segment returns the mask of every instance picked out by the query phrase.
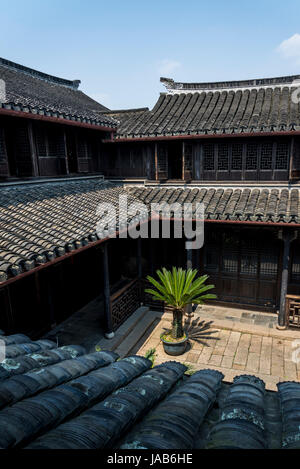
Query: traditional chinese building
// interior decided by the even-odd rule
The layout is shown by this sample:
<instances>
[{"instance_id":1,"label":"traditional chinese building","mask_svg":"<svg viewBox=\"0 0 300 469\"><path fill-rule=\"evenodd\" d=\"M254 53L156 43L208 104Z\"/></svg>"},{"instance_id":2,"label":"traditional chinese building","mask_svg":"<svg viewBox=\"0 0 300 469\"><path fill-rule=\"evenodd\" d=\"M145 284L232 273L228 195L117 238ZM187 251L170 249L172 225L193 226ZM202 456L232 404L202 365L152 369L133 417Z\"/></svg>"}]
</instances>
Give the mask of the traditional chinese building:
<instances>
[{"instance_id":1,"label":"traditional chinese building","mask_svg":"<svg viewBox=\"0 0 300 469\"><path fill-rule=\"evenodd\" d=\"M102 292L105 306L107 331L113 331L144 298L141 286L145 275L164 265L191 265L208 274L215 285L219 303L279 313L279 325L283 327L289 322L286 313L292 313L291 320L298 322L299 299L289 296L300 295L299 205L300 151L300 111L295 82L300 76L213 83L177 83L169 79L161 79L168 90L160 96L152 111L147 108L112 111L91 99L78 89L79 83L47 75L1 59L0 64L0 78L6 83L6 98L0 108L0 203L1 215L0 238L0 291L1 323L3 330L32 332L36 334L62 320ZM116 239L104 240L97 237L95 228L97 223L96 210L99 203L107 201L117 204L119 194L126 194L132 202L143 202L148 206L153 202L203 203L205 207L205 241L203 249L186 252L184 239L152 239L146 240Z\"/></svg>"}]
</instances>

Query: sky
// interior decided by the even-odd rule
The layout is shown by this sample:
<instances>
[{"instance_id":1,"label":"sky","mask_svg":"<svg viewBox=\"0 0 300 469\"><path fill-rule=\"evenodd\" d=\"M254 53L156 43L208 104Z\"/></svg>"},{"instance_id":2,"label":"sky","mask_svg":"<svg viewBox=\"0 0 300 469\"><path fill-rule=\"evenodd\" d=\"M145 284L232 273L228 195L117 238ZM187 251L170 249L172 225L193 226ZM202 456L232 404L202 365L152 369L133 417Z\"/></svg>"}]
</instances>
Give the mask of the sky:
<instances>
[{"instance_id":1,"label":"sky","mask_svg":"<svg viewBox=\"0 0 300 469\"><path fill-rule=\"evenodd\" d=\"M64 78L81 80L80 89L110 109L123 109L141 107L153 107L164 87L159 80L161 76L172 78L177 81L193 82L235 80L279 76L300 73L300 0L250 0L213 0L209 1L191 0L185 2L181 0L109 0L0 0L0 57Z\"/></svg>"}]
</instances>

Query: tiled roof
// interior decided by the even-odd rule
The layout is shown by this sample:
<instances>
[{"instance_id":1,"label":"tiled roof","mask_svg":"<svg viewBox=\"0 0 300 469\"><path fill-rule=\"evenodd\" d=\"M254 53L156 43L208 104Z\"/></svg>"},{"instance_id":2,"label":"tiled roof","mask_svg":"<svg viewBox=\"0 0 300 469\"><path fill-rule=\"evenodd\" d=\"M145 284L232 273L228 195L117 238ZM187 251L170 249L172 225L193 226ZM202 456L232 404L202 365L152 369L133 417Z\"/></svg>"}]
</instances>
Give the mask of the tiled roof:
<instances>
[{"instance_id":1,"label":"tiled roof","mask_svg":"<svg viewBox=\"0 0 300 469\"><path fill-rule=\"evenodd\" d=\"M144 357L132 356L116 361L118 357L115 353L103 351L88 353L80 346L67 346L29 355L19 355L0 364L0 448L63 449L140 449L181 449L204 448L266 449L283 448L300 448L299 435L300 416L295 411L300 405L300 383L284 382L278 384L278 392L266 392L264 383L258 377L247 375L236 376L232 384L222 382L223 374L214 370L200 370L189 376L185 375L186 366L173 360L151 368L151 362ZM35 343L17 334L17 340L24 340L26 344Z\"/></svg>"},{"instance_id":2,"label":"tiled roof","mask_svg":"<svg viewBox=\"0 0 300 469\"><path fill-rule=\"evenodd\" d=\"M5 81L6 98L2 105L0 99L0 108L9 110L25 112L48 117L54 117L111 128L116 128L116 123L113 118L109 117L103 113L109 110L89 97L81 91L77 89L80 81L72 81L54 77L0 58L0 79Z\"/></svg>"},{"instance_id":3,"label":"tiled roof","mask_svg":"<svg viewBox=\"0 0 300 469\"><path fill-rule=\"evenodd\" d=\"M118 128L117 138L137 138L163 136L198 135L259 133L300 130L300 105L292 99L292 95L299 85L293 80L300 81L300 75L295 76L230 82L206 83L176 83L169 79L162 79L168 89L168 93L162 93L152 111L146 110L142 113L134 113L122 121Z\"/></svg>"},{"instance_id":4,"label":"tiled roof","mask_svg":"<svg viewBox=\"0 0 300 469\"><path fill-rule=\"evenodd\" d=\"M120 124L121 123L128 121L129 119L136 118L143 115L145 112L149 111L149 107L145 107L143 108L131 109L115 110L107 111L106 110L105 115L114 119Z\"/></svg>"},{"instance_id":5,"label":"tiled roof","mask_svg":"<svg viewBox=\"0 0 300 469\"><path fill-rule=\"evenodd\" d=\"M300 189L228 188L160 188L117 185L96 177L49 182L36 182L31 184L5 185L0 186L0 282L4 282L9 278L20 274L100 239L96 231L97 225L101 218L96 212L100 203L112 203L116 211L116 227L121 229L126 227L126 224L147 218L147 214L134 215L120 219L119 206L119 195L128 196L128 205L144 202L148 207L148 213L150 217L150 203L192 203L195 215L197 202L205 204L205 220L214 220L277 223L300 224Z\"/></svg>"},{"instance_id":6,"label":"tiled roof","mask_svg":"<svg viewBox=\"0 0 300 469\"><path fill-rule=\"evenodd\" d=\"M119 221L118 218L119 194L129 195L122 186L103 181L100 177L66 181L26 184L0 187L0 281L5 281L8 277L18 275L23 272L45 263L97 240L96 227L100 219L96 212L100 203L110 202L115 206L117 215L117 225ZM134 203L134 196L129 196L128 203Z\"/></svg>"},{"instance_id":7,"label":"tiled roof","mask_svg":"<svg viewBox=\"0 0 300 469\"><path fill-rule=\"evenodd\" d=\"M205 207L205 220L213 220L259 222L300 224L300 193L299 189L294 189L234 188L196 188L192 189L186 188L173 188L167 187L161 188L141 187L131 186L128 190L135 197L148 205L155 203L192 203L194 216L196 212L196 203L203 203Z\"/></svg>"},{"instance_id":8,"label":"tiled roof","mask_svg":"<svg viewBox=\"0 0 300 469\"><path fill-rule=\"evenodd\" d=\"M182 82L176 82L172 79L163 77L160 78L160 80L164 85L168 91L177 90L185 90L191 91L189 90L226 89L244 88L253 87L261 87L280 86L291 85L294 83L300 82L300 75L292 75L290 76L263 78L243 80L228 81L218 82L194 82L190 83Z\"/></svg>"}]
</instances>

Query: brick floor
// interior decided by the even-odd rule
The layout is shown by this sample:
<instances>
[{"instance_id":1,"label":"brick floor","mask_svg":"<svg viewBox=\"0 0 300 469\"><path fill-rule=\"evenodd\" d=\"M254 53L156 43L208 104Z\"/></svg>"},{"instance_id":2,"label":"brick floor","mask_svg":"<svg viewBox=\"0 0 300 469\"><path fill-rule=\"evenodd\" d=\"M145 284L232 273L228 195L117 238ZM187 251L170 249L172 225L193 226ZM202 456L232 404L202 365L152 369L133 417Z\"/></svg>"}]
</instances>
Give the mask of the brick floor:
<instances>
[{"instance_id":1,"label":"brick floor","mask_svg":"<svg viewBox=\"0 0 300 469\"><path fill-rule=\"evenodd\" d=\"M264 328L254 325L251 333L251 325L246 322L243 332L243 323L239 321L239 331L235 330L236 321L231 321L232 329L228 325L228 320L224 328L219 326L221 320L217 320L218 327L213 323L209 324L205 321L200 328L196 338L189 334L189 347L186 353L173 359L190 365L193 370L208 368L216 369L223 372L226 381L231 381L237 375L243 373L254 374L265 381L267 389L275 390L277 382L285 380L300 380L300 361L297 365L292 359L293 345L293 338L289 339L289 335L280 334L275 329L271 329L274 336L270 336L270 327L265 327L266 335L263 335ZM137 353L141 354L155 344L154 338L158 340L161 329L171 327L170 316L168 322L165 316L155 329L143 346ZM165 354L161 342L156 348L156 363L161 363L174 358Z\"/></svg>"}]
</instances>

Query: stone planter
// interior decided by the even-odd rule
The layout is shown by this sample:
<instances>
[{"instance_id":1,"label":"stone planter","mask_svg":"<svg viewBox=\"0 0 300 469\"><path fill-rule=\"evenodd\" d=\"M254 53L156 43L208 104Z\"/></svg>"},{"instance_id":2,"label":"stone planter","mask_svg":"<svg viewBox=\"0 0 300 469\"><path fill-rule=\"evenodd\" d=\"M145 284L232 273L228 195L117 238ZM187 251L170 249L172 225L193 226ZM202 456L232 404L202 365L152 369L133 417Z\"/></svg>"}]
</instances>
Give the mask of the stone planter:
<instances>
[{"instance_id":1,"label":"stone planter","mask_svg":"<svg viewBox=\"0 0 300 469\"><path fill-rule=\"evenodd\" d=\"M185 352L188 340L188 336L186 334L186 337L180 341L174 342L169 342L165 340L161 336L161 340L162 340L165 353L172 356L177 356L181 355Z\"/></svg>"}]
</instances>

